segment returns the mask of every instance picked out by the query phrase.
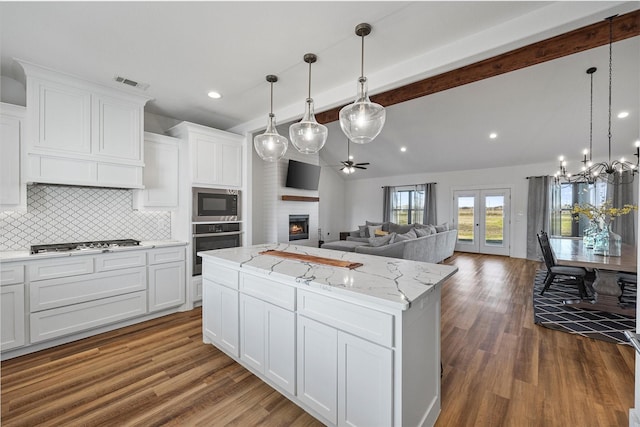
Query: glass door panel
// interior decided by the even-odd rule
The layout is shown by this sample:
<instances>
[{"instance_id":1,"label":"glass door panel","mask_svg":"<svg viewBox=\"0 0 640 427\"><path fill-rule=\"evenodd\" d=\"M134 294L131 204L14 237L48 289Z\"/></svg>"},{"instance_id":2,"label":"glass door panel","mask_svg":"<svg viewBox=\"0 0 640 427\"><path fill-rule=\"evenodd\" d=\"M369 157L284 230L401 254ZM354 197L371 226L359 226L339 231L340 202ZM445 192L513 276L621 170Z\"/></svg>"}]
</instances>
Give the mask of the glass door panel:
<instances>
[{"instance_id":1,"label":"glass door panel","mask_svg":"<svg viewBox=\"0 0 640 427\"><path fill-rule=\"evenodd\" d=\"M483 189L481 190L474 190L454 191L454 219L458 234L455 250L459 251L503 255L510 255L509 235L510 215L510 189Z\"/></svg>"},{"instance_id":2,"label":"glass door panel","mask_svg":"<svg viewBox=\"0 0 640 427\"><path fill-rule=\"evenodd\" d=\"M479 240L477 236L478 201L475 192L458 192L454 192L455 219L456 227L458 231L458 235L456 245L456 250L471 252L477 252L479 248Z\"/></svg>"},{"instance_id":3,"label":"glass door panel","mask_svg":"<svg viewBox=\"0 0 640 427\"><path fill-rule=\"evenodd\" d=\"M485 196L484 202L485 209L484 213L485 219L485 234L484 245L502 245L504 242L504 196Z\"/></svg>"}]
</instances>

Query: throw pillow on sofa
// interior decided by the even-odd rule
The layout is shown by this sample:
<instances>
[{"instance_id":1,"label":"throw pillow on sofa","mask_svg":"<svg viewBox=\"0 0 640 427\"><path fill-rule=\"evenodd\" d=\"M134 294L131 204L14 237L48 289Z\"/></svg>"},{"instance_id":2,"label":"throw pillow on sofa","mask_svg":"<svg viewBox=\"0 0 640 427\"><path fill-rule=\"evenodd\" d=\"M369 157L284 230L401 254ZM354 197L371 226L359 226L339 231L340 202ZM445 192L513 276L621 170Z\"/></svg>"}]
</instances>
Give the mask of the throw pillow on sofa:
<instances>
[{"instance_id":1,"label":"throw pillow on sofa","mask_svg":"<svg viewBox=\"0 0 640 427\"><path fill-rule=\"evenodd\" d=\"M448 222L445 222L445 223L438 225L435 226L436 230L438 233L446 231L449 231L449 226Z\"/></svg>"},{"instance_id":2,"label":"throw pillow on sofa","mask_svg":"<svg viewBox=\"0 0 640 427\"><path fill-rule=\"evenodd\" d=\"M398 234L404 234L410 231L414 226L410 224L402 224L390 223L389 226L389 230L390 232L394 232Z\"/></svg>"},{"instance_id":3,"label":"throw pillow on sofa","mask_svg":"<svg viewBox=\"0 0 640 427\"><path fill-rule=\"evenodd\" d=\"M370 237L369 240L369 246L376 247L377 247L389 244L394 236L393 233L391 233L386 235L378 237Z\"/></svg>"},{"instance_id":4,"label":"throw pillow on sofa","mask_svg":"<svg viewBox=\"0 0 640 427\"><path fill-rule=\"evenodd\" d=\"M388 222L372 222L367 220L365 222L367 226L381 226L381 230L384 231L390 231L389 227L390 223Z\"/></svg>"},{"instance_id":5,"label":"throw pillow on sofa","mask_svg":"<svg viewBox=\"0 0 640 427\"><path fill-rule=\"evenodd\" d=\"M374 226L372 225L368 225L368 233L366 237L376 237L376 231L382 231L382 225L378 225Z\"/></svg>"},{"instance_id":6,"label":"throw pillow on sofa","mask_svg":"<svg viewBox=\"0 0 640 427\"><path fill-rule=\"evenodd\" d=\"M393 240L394 243L406 240L418 238L416 232L414 228L412 228L407 232L402 234L396 233Z\"/></svg>"},{"instance_id":7,"label":"throw pillow on sofa","mask_svg":"<svg viewBox=\"0 0 640 427\"><path fill-rule=\"evenodd\" d=\"M414 229L417 236L418 237L423 237L428 236L436 233L432 233L430 228L416 228Z\"/></svg>"}]
</instances>

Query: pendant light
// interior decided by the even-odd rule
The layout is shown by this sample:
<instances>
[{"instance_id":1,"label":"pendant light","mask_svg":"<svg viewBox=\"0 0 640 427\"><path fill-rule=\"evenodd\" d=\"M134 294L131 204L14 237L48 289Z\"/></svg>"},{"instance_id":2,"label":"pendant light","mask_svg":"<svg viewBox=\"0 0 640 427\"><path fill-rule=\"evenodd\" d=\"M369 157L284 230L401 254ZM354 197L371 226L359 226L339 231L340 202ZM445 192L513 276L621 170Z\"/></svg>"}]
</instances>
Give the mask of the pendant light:
<instances>
[{"instance_id":1,"label":"pendant light","mask_svg":"<svg viewBox=\"0 0 640 427\"><path fill-rule=\"evenodd\" d=\"M306 100L304 116L301 121L290 126L289 131L291 142L298 151L304 154L313 154L318 152L325 145L328 134L328 128L315 120L313 99L311 97L311 64L317 62L317 55L310 53L306 53L303 58L304 62L309 63L309 73L308 96Z\"/></svg>"},{"instance_id":2,"label":"pendant light","mask_svg":"<svg viewBox=\"0 0 640 427\"><path fill-rule=\"evenodd\" d=\"M267 127L264 133L254 137L254 146L257 153L263 160L273 162L282 159L288 148L288 141L285 137L278 134L275 123L275 116L273 113L273 84L279 80L276 75L267 75L266 79L270 84L270 110Z\"/></svg>"},{"instance_id":3,"label":"pendant light","mask_svg":"<svg viewBox=\"0 0 640 427\"><path fill-rule=\"evenodd\" d=\"M364 37L371 33L372 26L366 23L362 23L356 26L355 31L356 35L361 37L361 75L358 80L358 87L355 102L342 108L339 114L340 125L344 133L352 142L360 144L369 143L378 136L384 126L386 115L386 111L381 105L371 102L368 95L367 79L364 75Z\"/></svg>"}]
</instances>

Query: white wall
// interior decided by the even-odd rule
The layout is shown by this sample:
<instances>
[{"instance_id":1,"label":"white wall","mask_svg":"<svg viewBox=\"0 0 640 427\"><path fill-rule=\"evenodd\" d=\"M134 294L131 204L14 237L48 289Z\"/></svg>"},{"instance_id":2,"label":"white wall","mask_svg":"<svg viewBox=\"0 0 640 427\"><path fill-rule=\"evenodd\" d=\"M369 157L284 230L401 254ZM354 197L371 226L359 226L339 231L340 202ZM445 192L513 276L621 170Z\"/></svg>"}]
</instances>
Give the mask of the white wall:
<instances>
[{"instance_id":1,"label":"white wall","mask_svg":"<svg viewBox=\"0 0 640 427\"><path fill-rule=\"evenodd\" d=\"M319 206L319 220L322 231L322 237L325 242L339 239L339 232L351 230L347 227L346 216L346 210L347 200L345 196L345 180L341 177L342 173L337 170L326 165L321 161L322 168L320 177L319 192L320 201Z\"/></svg>"},{"instance_id":2,"label":"white wall","mask_svg":"<svg viewBox=\"0 0 640 427\"><path fill-rule=\"evenodd\" d=\"M145 131L153 133L162 134L166 134L166 131L172 127L180 123L181 121L176 119L144 111L144 127Z\"/></svg>"},{"instance_id":3,"label":"white wall","mask_svg":"<svg viewBox=\"0 0 640 427\"><path fill-rule=\"evenodd\" d=\"M365 220L376 221L382 221L382 186L410 185L431 182L436 182L437 218L438 223L453 222L453 191L461 189L511 188L511 257L526 258L526 233L527 221L526 217L528 186L528 181L525 177L541 175L548 173L549 165L545 163L521 166L438 173L429 173L362 180L349 181L346 185L346 198L349 202L346 206L345 218L346 222L344 231L357 229L358 225L364 224Z\"/></svg>"},{"instance_id":4,"label":"white wall","mask_svg":"<svg viewBox=\"0 0 640 427\"><path fill-rule=\"evenodd\" d=\"M25 86L22 82L6 76L0 76L0 102L22 106L26 106L26 90Z\"/></svg>"},{"instance_id":5,"label":"white wall","mask_svg":"<svg viewBox=\"0 0 640 427\"><path fill-rule=\"evenodd\" d=\"M305 190L285 187L289 159L317 165L319 164L319 154L308 155L299 153L290 143L284 158L276 162L266 162L259 158L251 143L253 165L252 170L252 177L251 199L254 207L252 221L253 229L252 238L253 244L280 242L288 242L289 234L289 214L309 214L309 239L297 240L293 243L300 245L317 246L319 222L319 202L283 201L282 196L287 195L314 197L319 197L319 191ZM277 130L283 135L288 132L288 128L282 129Z\"/></svg>"}]
</instances>

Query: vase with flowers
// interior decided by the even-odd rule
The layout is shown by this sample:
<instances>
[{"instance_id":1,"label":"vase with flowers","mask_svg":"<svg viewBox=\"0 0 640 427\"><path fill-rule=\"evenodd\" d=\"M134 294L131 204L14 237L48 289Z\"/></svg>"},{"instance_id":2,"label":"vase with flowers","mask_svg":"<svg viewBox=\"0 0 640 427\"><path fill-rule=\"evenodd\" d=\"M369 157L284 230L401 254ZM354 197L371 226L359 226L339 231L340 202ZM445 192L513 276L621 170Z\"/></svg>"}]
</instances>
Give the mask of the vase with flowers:
<instances>
[{"instance_id":1,"label":"vase with flowers","mask_svg":"<svg viewBox=\"0 0 640 427\"><path fill-rule=\"evenodd\" d=\"M575 215L584 215L589 221L589 231L590 235L588 238L589 242L584 245L592 244L594 254L598 255L613 256L621 256L621 237L617 234L611 231L611 224L614 219L619 216L625 215L638 209L635 205L626 204L621 208L614 208L610 200L607 200L600 205L596 206L589 204L574 205L572 212Z\"/></svg>"}]
</instances>

